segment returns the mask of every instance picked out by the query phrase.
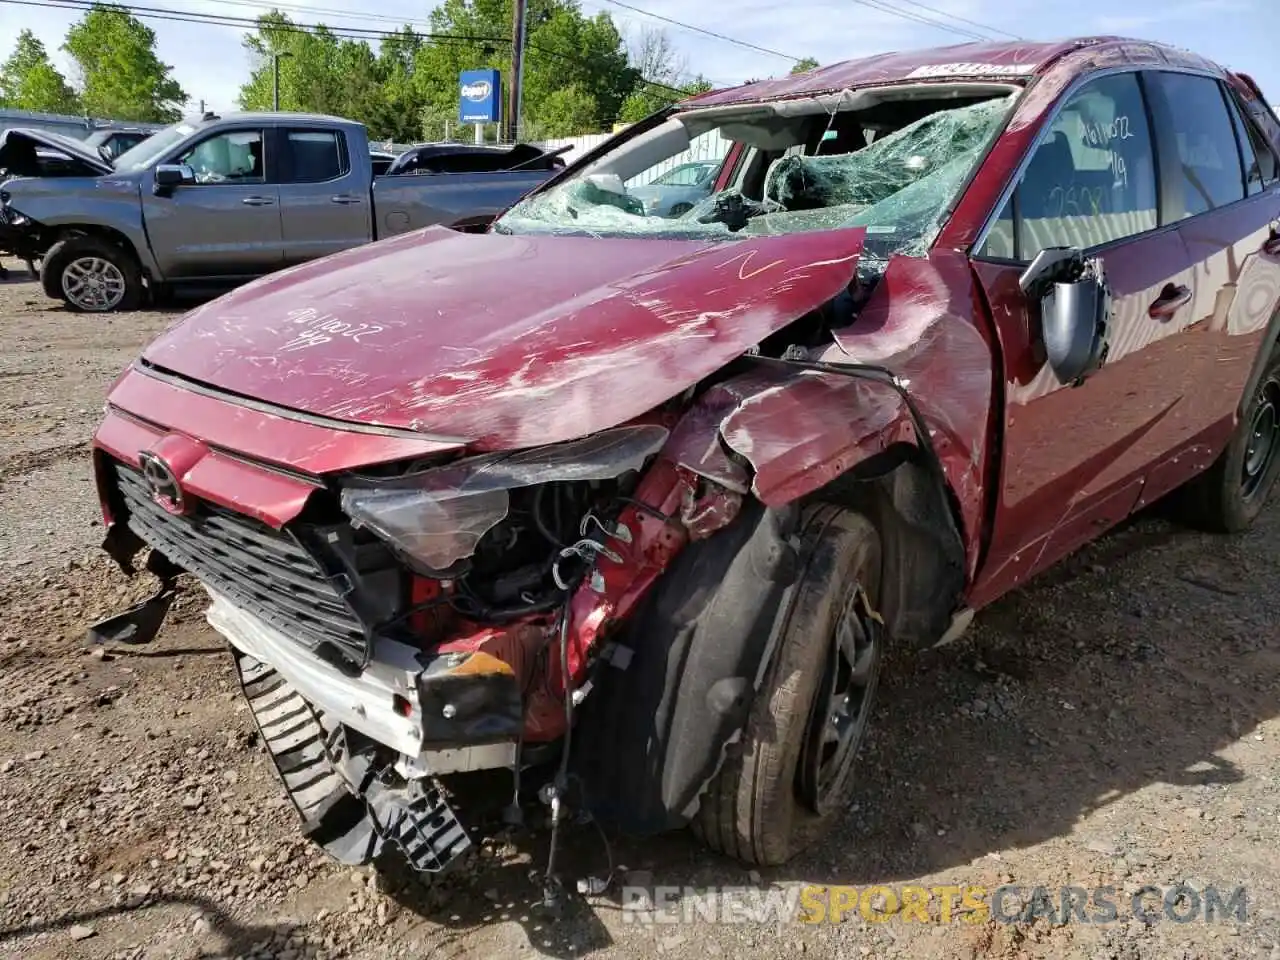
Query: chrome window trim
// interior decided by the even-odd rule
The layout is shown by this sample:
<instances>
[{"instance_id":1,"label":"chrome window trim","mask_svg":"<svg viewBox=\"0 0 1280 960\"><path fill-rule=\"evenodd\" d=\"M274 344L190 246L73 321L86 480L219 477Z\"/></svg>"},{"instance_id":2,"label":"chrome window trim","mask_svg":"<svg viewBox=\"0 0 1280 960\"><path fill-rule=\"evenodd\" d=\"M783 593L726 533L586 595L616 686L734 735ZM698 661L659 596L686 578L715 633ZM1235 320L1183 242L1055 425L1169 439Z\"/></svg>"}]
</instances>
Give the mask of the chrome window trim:
<instances>
[{"instance_id":1,"label":"chrome window trim","mask_svg":"<svg viewBox=\"0 0 1280 960\"><path fill-rule=\"evenodd\" d=\"M982 227L966 253L972 258L992 262L1025 264L1030 261L1011 261L1004 258L985 257L979 254L1005 205L1021 180L1041 140L1044 130L1051 126L1065 106L1080 88L1099 79L1128 73L1155 72L1181 73L1204 77L1220 83L1226 81L1222 74L1194 68L1161 64L1141 63L1105 68L1079 76L1068 85L1050 111L1041 122L1035 138L1014 169L1014 173L1001 191L996 202L986 216ZM1158 154L1158 135L1152 128L1150 132L1153 155ZM1172 224L1158 224L1154 229L1132 236L1141 237L1156 233ZM1120 240L1112 240L1106 244L1083 251L1087 253ZM1150 112L1144 90L1144 106L1149 116ZM1157 194L1157 205L1163 199ZM1127 236L1121 240L1133 239Z\"/></svg>"}]
</instances>

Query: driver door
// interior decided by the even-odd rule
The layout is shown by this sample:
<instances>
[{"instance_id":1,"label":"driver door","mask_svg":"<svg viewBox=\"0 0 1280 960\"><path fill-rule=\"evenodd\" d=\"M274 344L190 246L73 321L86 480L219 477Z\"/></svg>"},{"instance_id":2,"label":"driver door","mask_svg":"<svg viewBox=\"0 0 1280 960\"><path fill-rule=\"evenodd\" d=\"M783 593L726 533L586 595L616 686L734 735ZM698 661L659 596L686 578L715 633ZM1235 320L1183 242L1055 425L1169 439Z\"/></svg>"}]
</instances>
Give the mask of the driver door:
<instances>
[{"instance_id":1,"label":"driver door","mask_svg":"<svg viewBox=\"0 0 1280 960\"><path fill-rule=\"evenodd\" d=\"M194 144L185 146L163 163L189 165L195 173L195 182L181 185L164 197L144 188L143 208L147 231L164 280L238 280L264 274L283 266L284 254L277 169L278 165L269 131L254 127L220 130Z\"/></svg>"},{"instance_id":2,"label":"driver door","mask_svg":"<svg viewBox=\"0 0 1280 960\"><path fill-rule=\"evenodd\" d=\"M970 599L978 605L1016 586L1124 518L1139 504L1148 469L1182 441L1194 416L1183 401L1190 387L1187 375L1197 367L1184 332L1193 323L1194 275L1191 256L1157 185L1156 142L1139 72L1126 72L1095 78L1070 91L1029 157L1020 178L976 252L973 265L996 321L1003 353L1005 398L1000 493L988 554ZM1114 298L1110 348L1105 366L1078 387L1061 385L1047 365L1038 338L1038 312L1019 291L1018 277L1040 249L1054 246L1072 246L1101 261Z\"/></svg>"}]
</instances>

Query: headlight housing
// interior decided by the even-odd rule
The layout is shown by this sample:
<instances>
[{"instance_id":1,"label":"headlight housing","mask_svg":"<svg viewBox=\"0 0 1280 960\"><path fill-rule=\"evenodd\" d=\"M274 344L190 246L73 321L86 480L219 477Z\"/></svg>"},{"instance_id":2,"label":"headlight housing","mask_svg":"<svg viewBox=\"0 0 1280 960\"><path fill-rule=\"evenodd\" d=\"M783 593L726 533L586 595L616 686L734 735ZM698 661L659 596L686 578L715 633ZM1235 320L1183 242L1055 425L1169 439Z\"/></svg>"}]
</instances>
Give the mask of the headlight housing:
<instances>
[{"instance_id":1,"label":"headlight housing","mask_svg":"<svg viewBox=\"0 0 1280 960\"><path fill-rule=\"evenodd\" d=\"M618 427L554 446L478 456L386 481L355 481L345 484L339 500L354 526L368 528L428 572L442 573L473 554L482 536L507 516L510 489L555 481L608 480L637 469L665 443L669 431L659 424Z\"/></svg>"}]
</instances>

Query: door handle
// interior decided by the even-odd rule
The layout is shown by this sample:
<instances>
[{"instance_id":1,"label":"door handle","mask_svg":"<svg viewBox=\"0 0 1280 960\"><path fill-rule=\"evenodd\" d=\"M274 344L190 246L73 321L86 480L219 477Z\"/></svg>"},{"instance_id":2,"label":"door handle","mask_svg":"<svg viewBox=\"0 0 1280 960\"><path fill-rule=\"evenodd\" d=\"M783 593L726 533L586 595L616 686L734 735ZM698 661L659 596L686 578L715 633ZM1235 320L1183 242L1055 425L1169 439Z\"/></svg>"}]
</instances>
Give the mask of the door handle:
<instances>
[{"instance_id":1,"label":"door handle","mask_svg":"<svg viewBox=\"0 0 1280 960\"><path fill-rule=\"evenodd\" d=\"M1170 318L1183 306L1190 302L1193 294L1190 288L1184 285L1167 284L1163 289L1159 298L1150 305L1148 311L1150 318L1165 320Z\"/></svg>"},{"instance_id":2,"label":"door handle","mask_svg":"<svg viewBox=\"0 0 1280 960\"><path fill-rule=\"evenodd\" d=\"M269 197L259 196L250 196L242 199L243 205L256 206L261 206L270 205L274 203L273 199Z\"/></svg>"},{"instance_id":3,"label":"door handle","mask_svg":"<svg viewBox=\"0 0 1280 960\"><path fill-rule=\"evenodd\" d=\"M335 195L330 198L330 202L343 205L356 204L361 203L361 198L349 195Z\"/></svg>"}]
</instances>

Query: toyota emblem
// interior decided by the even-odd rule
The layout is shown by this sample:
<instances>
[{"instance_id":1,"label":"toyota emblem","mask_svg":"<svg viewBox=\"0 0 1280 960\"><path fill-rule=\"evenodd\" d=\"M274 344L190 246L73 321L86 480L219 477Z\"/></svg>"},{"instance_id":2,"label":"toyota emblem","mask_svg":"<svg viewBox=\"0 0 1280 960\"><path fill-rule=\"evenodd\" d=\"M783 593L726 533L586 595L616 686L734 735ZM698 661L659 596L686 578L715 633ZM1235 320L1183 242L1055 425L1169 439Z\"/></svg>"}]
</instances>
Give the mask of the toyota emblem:
<instances>
[{"instance_id":1,"label":"toyota emblem","mask_svg":"<svg viewBox=\"0 0 1280 960\"><path fill-rule=\"evenodd\" d=\"M144 452L138 455L144 477L155 501L171 512L184 513L186 506L185 496L177 477L167 462L152 452Z\"/></svg>"}]
</instances>

